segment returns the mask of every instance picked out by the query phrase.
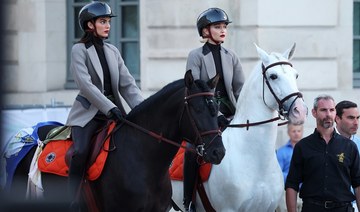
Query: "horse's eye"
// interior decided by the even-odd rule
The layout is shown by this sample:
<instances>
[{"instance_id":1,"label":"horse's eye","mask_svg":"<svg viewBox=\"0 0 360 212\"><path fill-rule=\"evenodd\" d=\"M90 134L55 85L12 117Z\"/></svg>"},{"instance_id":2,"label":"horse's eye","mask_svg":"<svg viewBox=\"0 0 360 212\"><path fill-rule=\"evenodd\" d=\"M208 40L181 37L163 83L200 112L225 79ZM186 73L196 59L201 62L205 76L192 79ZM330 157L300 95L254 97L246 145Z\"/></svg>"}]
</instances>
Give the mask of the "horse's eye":
<instances>
[{"instance_id":1,"label":"horse's eye","mask_svg":"<svg viewBox=\"0 0 360 212\"><path fill-rule=\"evenodd\" d=\"M207 97L206 102L212 116L215 116L217 113L218 107L217 109L218 105L212 100L214 99L208 99Z\"/></svg>"},{"instance_id":2,"label":"horse's eye","mask_svg":"<svg viewBox=\"0 0 360 212\"><path fill-rule=\"evenodd\" d=\"M270 79L274 80L278 78L276 74L271 74L270 77Z\"/></svg>"},{"instance_id":3,"label":"horse's eye","mask_svg":"<svg viewBox=\"0 0 360 212\"><path fill-rule=\"evenodd\" d=\"M299 75L300 74L296 74L296 79L298 79Z\"/></svg>"},{"instance_id":4,"label":"horse's eye","mask_svg":"<svg viewBox=\"0 0 360 212\"><path fill-rule=\"evenodd\" d=\"M206 99L206 103L209 105L211 105L215 102L211 99Z\"/></svg>"}]
</instances>

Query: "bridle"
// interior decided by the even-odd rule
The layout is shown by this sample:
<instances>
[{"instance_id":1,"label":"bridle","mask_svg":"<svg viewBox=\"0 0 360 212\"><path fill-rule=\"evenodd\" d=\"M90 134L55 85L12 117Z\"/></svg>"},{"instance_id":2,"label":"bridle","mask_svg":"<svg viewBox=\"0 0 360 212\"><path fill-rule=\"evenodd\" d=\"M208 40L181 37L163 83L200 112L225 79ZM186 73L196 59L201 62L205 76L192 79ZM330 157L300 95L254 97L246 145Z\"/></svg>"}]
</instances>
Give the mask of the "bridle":
<instances>
[{"instance_id":1,"label":"bridle","mask_svg":"<svg viewBox=\"0 0 360 212\"><path fill-rule=\"evenodd\" d=\"M198 155L203 156L206 148L205 143L202 137L211 134L215 134L214 138L207 144L211 144L217 136L221 136L221 132L220 129L216 129L203 132L200 132L190 111L189 106L188 100L196 97L207 96L214 96L214 92L202 92L190 95L188 94L188 90L185 86L184 109L180 117L179 126L184 115L185 110L189 118L193 129L194 129L196 136L195 141L189 143L193 143L196 147L188 147L179 143L166 138L162 136L162 133L159 134L146 129L124 118L118 125L111 133L112 134L122 126L122 124L126 124L131 126L147 134L152 137L156 138L158 142L164 141L177 147L186 149L187 151L191 151L198 154ZM117 147L115 147L111 150L113 150Z\"/></svg>"},{"instance_id":2,"label":"bridle","mask_svg":"<svg viewBox=\"0 0 360 212\"><path fill-rule=\"evenodd\" d=\"M248 119L246 124L231 124L226 127L237 127L239 128L246 127L248 131L250 126L255 126L280 120L285 120L285 116L287 116L289 112L285 109L284 104L285 102L291 98L291 97L296 96L296 97L292 102L289 108L291 108L297 99L298 98L302 98L303 96L301 92L295 92L288 95L282 99L279 99L278 97L271 86L271 85L266 75L266 71L271 68L275 66L282 65L288 65L292 67L292 63L285 61L279 61L281 62L276 62L271 64L266 67L262 64L263 85L263 100L265 105L267 105L265 99L265 83L278 104L279 109L278 110L278 116L274 118L258 122L254 122L250 123ZM285 123L281 123L278 125L282 125L288 123L286 122Z\"/></svg>"},{"instance_id":3,"label":"bridle","mask_svg":"<svg viewBox=\"0 0 360 212\"><path fill-rule=\"evenodd\" d=\"M295 92L288 95L281 100L278 98L270 84L270 83L267 77L266 76L266 71L271 68L278 65L288 65L292 67L292 64L289 62L284 61L280 61L269 65L266 67L262 64L263 85L263 100L266 106L266 103L264 97L265 96L264 93L265 88L264 83L265 82L270 91L277 102L279 107L278 114L279 112L279 116L285 117L284 116L288 115L288 111L284 109L284 102L285 102L289 99L294 96L296 96L296 97L289 108L291 108L292 104L296 101L297 98L302 98L302 94L299 92Z\"/></svg>"},{"instance_id":4,"label":"bridle","mask_svg":"<svg viewBox=\"0 0 360 212\"><path fill-rule=\"evenodd\" d=\"M211 92L202 92L190 95L188 94L188 90L189 89L185 88L184 106L184 110L181 116L179 123L180 123L183 117L184 111L186 111L186 115L187 114L190 121L193 129L194 129L196 136L195 141L189 143L193 143L196 147L196 152L199 156L203 156L204 153L206 148L205 147L205 143L203 139L203 136L214 134L215 134L214 138L208 143L209 145L214 141L217 136L221 136L221 132L219 128L217 129L207 131L203 132L200 132L190 111L189 106L188 100L196 97L209 96L213 97L215 93Z\"/></svg>"}]
</instances>

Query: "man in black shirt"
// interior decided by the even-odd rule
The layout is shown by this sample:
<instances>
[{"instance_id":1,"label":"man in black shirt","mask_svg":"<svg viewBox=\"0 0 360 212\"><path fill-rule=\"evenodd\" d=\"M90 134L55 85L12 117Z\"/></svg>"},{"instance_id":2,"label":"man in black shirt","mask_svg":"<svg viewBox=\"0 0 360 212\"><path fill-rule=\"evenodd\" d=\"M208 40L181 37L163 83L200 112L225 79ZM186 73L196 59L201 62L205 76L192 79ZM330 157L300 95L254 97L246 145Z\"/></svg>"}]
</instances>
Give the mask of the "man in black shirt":
<instances>
[{"instance_id":1,"label":"man in black shirt","mask_svg":"<svg viewBox=\"0 0 360 212\"><path fill-rule=\"evenodd\" d=\"M351 201L356 200L358 207L360 203L360 162L358 150L356 144L351 140L339 135L334 128L334 121L336 114L334 99L328 95L322 95L315 98L312 114L316 120L316 128L314 133L304 138L298 142L294 149L289 172L285 183L287 208L289 212L296 212L296 205L297 193L300 189L300 196L303 200L303 204L302 211L306 212L337 211L352 211ZM351 185L355 190L355 196L350 189Z\"/></svg>"}]
</instances>

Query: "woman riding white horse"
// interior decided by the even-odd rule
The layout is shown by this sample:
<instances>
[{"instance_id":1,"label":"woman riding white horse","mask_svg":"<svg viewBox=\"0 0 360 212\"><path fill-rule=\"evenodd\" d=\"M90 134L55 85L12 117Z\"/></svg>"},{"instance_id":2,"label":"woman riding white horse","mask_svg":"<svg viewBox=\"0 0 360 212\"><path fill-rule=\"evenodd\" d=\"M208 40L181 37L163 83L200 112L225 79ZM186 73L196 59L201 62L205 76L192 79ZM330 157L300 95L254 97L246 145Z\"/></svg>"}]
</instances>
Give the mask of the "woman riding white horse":
<instances>
[{"instance_id":1,"label":"woman riding white horse","mask_svg":"<svg viewBox=\"0 0 360 212\"><path fill-rule=\"evenodd\" d=\"M279 120L284 117L291 122L298 123L304 122L307 114L307 108L302 100L302 96L297 87L296 81L298 74L289 61L293 54L295 45L282 54L276 53L267 54L264 50L256 46L258 54L261 60L257 65L245 83L237 103L235 116L230 125L223 133L223 140L226 150L226 154L220 165L213 166L208 181L203 183L209 201L215 211L275 211L284 190L283 177L276 158L275 147ZM173 191L173 200L181 207L182 193L182 181L172 181ZM196 204L197 211L205 211L198 194Z\"/></svg>"}]
</instances>

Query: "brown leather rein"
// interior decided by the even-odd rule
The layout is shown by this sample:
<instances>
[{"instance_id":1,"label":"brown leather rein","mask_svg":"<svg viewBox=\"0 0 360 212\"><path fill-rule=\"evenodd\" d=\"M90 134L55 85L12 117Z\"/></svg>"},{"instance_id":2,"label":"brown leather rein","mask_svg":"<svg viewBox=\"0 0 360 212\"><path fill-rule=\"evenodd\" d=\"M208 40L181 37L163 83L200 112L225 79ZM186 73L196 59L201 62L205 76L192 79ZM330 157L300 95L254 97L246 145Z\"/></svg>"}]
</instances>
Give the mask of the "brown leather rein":
<instances>
[{"instance_id":1,"label":"brown leather rein","mask_svg":"<svg viewBox=\"0 0 360 212\"><path fill-rule=\"evenodd\" d=\"M278 116L279 117L277 117L263 121L258 122L254 122L250 123L248 119L246 124L231 124L227 125L227 127L242 128L246 127L246 130L249 130L249 127L254 126L260 125L276 121L282 119L280 120L284 120ZM278 126L284 125L288 123L288 121L284 121L286 122L279 123Z\"/></svg>"},{"instance_id":2,"label":"brown leather rein","mask_svg":"<svg viewBox=\"0 0 360 212\"><path fill-rule=\"evenodd\" d=\"M197 126L196 125L195 121L191 115L188 104L188 100L196 97L207 96L214 96L214 92L203 92L190 95L188 95L188 91L185 87L184 108L190 119L193 129L195 130L196 136L195 142L190 142L197 146L195 147L197 148L190 147L180 144L177 142L169 139L162 136L162 133L159 134L152 131L146 129L124 118L122 121L123 123L133 127L150 136L154 138L159 142L163 141L178 147L186 149L187 151L191 151L200 155L202 157L205 149L205 144L202 138L204 136L211 134L216 134L215 137L208 143L210 144L216 137L221 135L221 133L220 129L211 130L203 132L200 132ZM109 134L111 134L120 128L122 124L120 124ZM183 116L184 112L182 114L179 122L180 122Z\"/></svg>"},{"instance_id":3,"label":"brown leather rein","mask_svg":"<svg viewBox=\"0 0 360 212\"><path fill-rule=\"evenodd\" d=\"M288 95L281 100L278 98L271 86L267 77L266 76L266 71L271 68L278 65L290 65L292 68L292 64L289 62L284 61L280 61L280 62L273 63L269 65L266 67L262 64L263 85L263 100L266 106L266 103L264 97L264 81L277 102L279 107L278 113L277 117L262 121L249 123L251 122L248 119L246 124L230 124L226 126L228 127L241 128L246 127L246 130L249 130L249 127L254 126L265 124L280 120L285 120L285 117L288 113L288 111L284 109L284 102L291 98L291 97L296 96L296 97L289 108L291 108L297 98L302 98L302 93L298 92L295 92ZM284 121L286 122L279 123L278 126L284 125L288 123L288 121Z\"/></svg>"}]
</instances>

